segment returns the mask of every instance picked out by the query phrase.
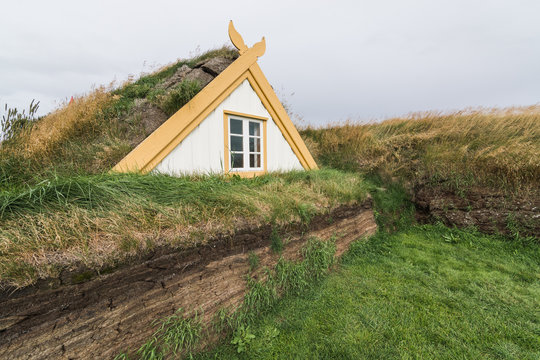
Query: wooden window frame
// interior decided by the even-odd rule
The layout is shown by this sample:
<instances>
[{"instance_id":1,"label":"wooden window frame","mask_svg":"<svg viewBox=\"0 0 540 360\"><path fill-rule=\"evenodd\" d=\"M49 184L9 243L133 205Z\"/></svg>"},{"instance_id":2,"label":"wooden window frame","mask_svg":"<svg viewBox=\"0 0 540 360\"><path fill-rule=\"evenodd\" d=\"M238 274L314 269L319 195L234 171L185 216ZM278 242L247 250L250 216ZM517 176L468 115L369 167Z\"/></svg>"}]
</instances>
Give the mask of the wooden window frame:
<instances>
[{"instance_id":1,"label":"wooden window frame","mask_svg":"<svg viewBox=\"0 0 540 360\"><path fill-rule=\"evenodd\" d=\"M248 114L232 111L225 110L223 118L224 130L224 169L226 174L236 174L242 177L251 177L261 175L267 173L267 122L268 118L255 115ZM262 158L262 168L255 170L250 170L245 168L239 170L230 168L230 162L231 154L229 146L230 133L229 132L229 118L236 118L245 121L250 121L248 120L256 121L262 124L262 132L261 136L262 146L261 152ZM246 158L249 164L249 147L243 151L248 154ZM249 140L249 133L247 134L242 134L242 138L247 137Z\"/></svg>"}]
</instances>

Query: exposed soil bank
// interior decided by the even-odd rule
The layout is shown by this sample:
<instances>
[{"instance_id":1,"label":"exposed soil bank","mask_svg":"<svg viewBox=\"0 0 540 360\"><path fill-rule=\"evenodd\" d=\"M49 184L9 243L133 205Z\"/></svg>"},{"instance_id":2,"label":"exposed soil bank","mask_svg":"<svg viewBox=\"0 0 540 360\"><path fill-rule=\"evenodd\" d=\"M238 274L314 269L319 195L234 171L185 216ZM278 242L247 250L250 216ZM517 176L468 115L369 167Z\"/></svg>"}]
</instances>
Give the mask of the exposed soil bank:
<instances>
[{"instance_id":1,"label":"exposed soil bank","mask_svg":"<svg viewBox=\"0 0 540 360\"><path fill-rule=\"evenodd\" d=\"M521 236L533 236L540 237L540 195L520 196L510 196L503 193L483 188L471 188L460 195L441 186L429 186L421 185L414 190L413 200L418 210L419 220L424 221L440 220L448 226L468 227L473 226L486 233L499 233L511 235L517 231Z\"/></svg>"},{"instance_id":2,"label":"exposed soil bank","mask_svg":"<svg viewBox=\"0 0 540 360\"><path fill-rule=\"evenodd\" d=\"M242 300L246 289L245 275L249 272L248 252L253 251L259 256L260 266L274 266L279 257L269 250L270 226L248 230L229 238L216 239L205 246L183 251L161 249L141 263L120 269L110 274L102 275L80 284L62 285L53 289L38 285L12 292L0 291L0 359L108 359L127 349L136 349L150 337L154 330L150 324L155 320L170 315L179 308L203 310L206 322L220 307L236 307ZM288 259L300 258L300 250L306 239L313 236L326 239L336 236L337 257L347 250L351 241L373 234L376 230L370 199L362 205L344 206L327 215L314 218L308 229L301 225L295 225L280 231L286 244L282 255Z\"/></svg>"}]
</instances>

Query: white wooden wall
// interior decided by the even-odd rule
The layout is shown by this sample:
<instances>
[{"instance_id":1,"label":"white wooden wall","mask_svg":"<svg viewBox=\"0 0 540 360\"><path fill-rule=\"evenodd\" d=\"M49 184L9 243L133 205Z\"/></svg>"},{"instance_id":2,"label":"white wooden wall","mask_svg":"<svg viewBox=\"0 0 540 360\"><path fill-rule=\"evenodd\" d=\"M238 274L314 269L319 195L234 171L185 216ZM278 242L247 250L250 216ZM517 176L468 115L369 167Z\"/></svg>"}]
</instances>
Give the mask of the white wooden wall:
<instances>
[{"instance_id":1,"label":"white wooden wall","mask_svg":"<svg viewBox=\"0 0 540 360\"><path fill-rule=\"evenodd\" d=\"M154 171L173 175L177 175L198 173L202 174L223 173L224 169L224 141L223 112L226 110L264 117L268 118L267 131L267 153L268 157L267 164L268 171L285 171L303 168L299 161L268 112L247 80L245 80L211 113L170 153L158 164Z\"/></svg>"}]
</instances>

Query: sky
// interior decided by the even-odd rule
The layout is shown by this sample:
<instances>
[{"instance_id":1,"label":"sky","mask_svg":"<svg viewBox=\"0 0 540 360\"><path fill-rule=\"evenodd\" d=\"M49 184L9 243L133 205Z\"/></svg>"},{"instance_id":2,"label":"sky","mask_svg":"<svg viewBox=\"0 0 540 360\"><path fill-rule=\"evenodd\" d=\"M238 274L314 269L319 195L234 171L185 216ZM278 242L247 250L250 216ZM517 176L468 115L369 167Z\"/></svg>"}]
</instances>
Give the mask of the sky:
<instances>
[{"instance_id":1,"label":"sky","mask_svg":"<svg viewBox=\"0 0 540 360\"><path fill-rule=\"evenodd\" d=\"M46 114L71 96L86 93L94 86L124 81L131 75L136 76L177 60L230 43L227 32L228 22L232 19L249 47L265 36L267 49L259 64L276 91L304 123L317 126L349 120L361 122L374 121L421 111L450 111L471 107L498 107L540 104L540 0L529 0L331 1L165 1L161 0L57 1L3 0L0 28L0 115L6 103L11 107L26 108L32 99L40 100L40 114Z\"/></svg>"}]
</instances>

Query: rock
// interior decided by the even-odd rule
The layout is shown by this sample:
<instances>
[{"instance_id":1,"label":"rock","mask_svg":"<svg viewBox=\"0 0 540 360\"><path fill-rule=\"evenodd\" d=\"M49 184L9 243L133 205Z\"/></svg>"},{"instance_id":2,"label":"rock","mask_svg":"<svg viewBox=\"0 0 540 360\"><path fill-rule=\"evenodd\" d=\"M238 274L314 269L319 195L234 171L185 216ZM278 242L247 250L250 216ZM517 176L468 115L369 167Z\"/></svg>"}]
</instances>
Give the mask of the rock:
<instances>
[{"instance_id":1,"label":"rock","mask_svg":"<svg viewBox=\"0 0 540 360\"><path fill-rule=\"evenodd\" d=\"M189 72L184 78L183 81L197 81L201 87L202 88L208 84L208 83L214 79L214 77L206 72L199 68L198 69L194 69Z\"/></svg>"},{"instance_id":2,"label":"rock","mask_svg":"<svg viewBox=\"0 0 540 360\"><path fill-rule=\"evenodd\" d=\"M228 59L223 57L214 57L216 58L212 58L205 62L201 65L201 69L215 77L218 75L230 65L233 61L232 59Z\"/></svg>"},{"instance_id":3,"label":"rock","mask_svg":"<svg viewBox=\"0 0 540 360\"><path fill-rule=\"evenodd\" d=\"M134 147L144 140L148 136L167 120L168 116L159 108L145 99L137 99L130 113L130 118L135 118L142 123L145 132L130 135L129 137L131 146Z\"/></svg>"},{"instance_id":4,"label":"rock","mask_svg":"<svg viewBox=\"0 0 540 360\"><path fill-rule=\"evenodd\" d=\"M165 80L161 85L160 83L160 87L164 89L168 89L181 82L182 82L186 75L192 70L189 66L185 65L183 65L170 77Z\"/></svg>"}]
</instances>

